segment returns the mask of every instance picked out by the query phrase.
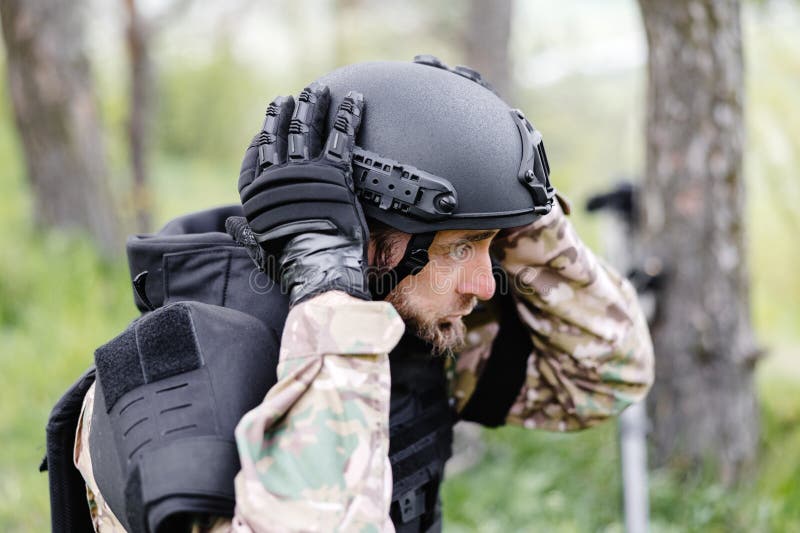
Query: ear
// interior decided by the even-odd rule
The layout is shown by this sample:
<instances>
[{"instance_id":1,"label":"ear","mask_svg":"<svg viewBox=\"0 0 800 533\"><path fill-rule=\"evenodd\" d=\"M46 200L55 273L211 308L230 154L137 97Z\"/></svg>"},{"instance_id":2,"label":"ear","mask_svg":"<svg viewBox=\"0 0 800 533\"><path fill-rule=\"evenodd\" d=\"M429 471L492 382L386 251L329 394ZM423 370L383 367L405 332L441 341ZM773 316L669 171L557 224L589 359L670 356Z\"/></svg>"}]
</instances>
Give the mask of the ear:
<instances>
[{"instance_id":1,"label":"ear","mask_svg":"<svg viewBox=\"0 0 800 533\"><path fill-rule=\"evenodd\" d=\"M368 265L373 266L380 262L380 267L393 268L399 263L403 256L407 245L412 235L387 227L376 229L370 229L370 236L368 248Z\"/></svg>"},{"instance_id":2,"label":"ear","mask_svg":"<svg viewBox=\"0 0 800 533\"><path fill-rule=\"evenodd\" d=\"M387 243L390 246L387 251L387 265L393 268L397 266L403 257L412 235L407 233L396 231L389 236Z\"/></svg>"},{"instance_id":3,"label":"ear","mask_svg":"<svg viewBox=\"0 0 800 533\"><path fill-rule=\"evenodd\" d=\"M375 264L376 243L376 239L370 234L368 245L368 256L367 258L368 262L368 266L374 266Z\"/></svg>"}]
</instances>

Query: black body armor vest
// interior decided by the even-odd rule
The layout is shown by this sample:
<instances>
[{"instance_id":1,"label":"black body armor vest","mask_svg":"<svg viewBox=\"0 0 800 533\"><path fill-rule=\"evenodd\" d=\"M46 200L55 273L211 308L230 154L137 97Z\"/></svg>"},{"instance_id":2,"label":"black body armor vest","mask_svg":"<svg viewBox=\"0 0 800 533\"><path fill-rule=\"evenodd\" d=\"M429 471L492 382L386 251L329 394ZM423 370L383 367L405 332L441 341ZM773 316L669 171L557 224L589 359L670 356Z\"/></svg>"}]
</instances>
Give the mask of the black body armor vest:
<instances>
[{"instance_id":1,"label":"black body armor vest","mask_svg":"<svg viewBox=\"0 0 800 533\"><path fill-rule=\"evenodd\" d=\"M157 234L129 238L127 249L136 305L144 315L140 321L165 306L192 307L196 304L182 306L177 302L196 302L229 309L255 317L273 334L275 344L266 360L275 367L280 338L288 310L287 299L254 264L247 251L223 231L227 217L241 215L241 206L228 206L185 216L170 222ZM431 356L431 347L407 334L390 355L391 378L390 441L389 457L393 475L393 492L390 514L398 533L441 530L439 491L445 463L450 456L455 415L449 404L444 359ZM83 397L101 370L90 368L67 392L53 409L47 427L47 454L41 468L49 472L53 532L90 532L91 524L83 479L71 461L74 438ZM101 490L117 516L133 531L150 531L154 524L124 508L126 486L141 489L142 479L130 484L124 479L102 480L102 474L120 469L102 467L111 459L98 457L92 452L93 463L99 458L94 473ZM214 515L233 516L233 477L239 469L238 457L227 452L224 460L230 462L217 470L225 479L204 480L202 475L194 478L192 490L201 497L207 483L207 494L222 495L207 512ZM159 479L151 475L147 483L157 484L144 492L164 498L175 484L174 479ZM102 435L92 436L91 449L113 449L117 446L112 435L101 442ZM154 531L174 530L175 520L160 520ZM262 398L274 381L266 378L258 395ZM95 416L105 416L105 402L95 409ZM187 512L202 512L195 502L188 505ZM123 387L113 398L123 398L126 391ZM230 440L236 420L229 424ZM236 395L237 390L217 391ZM186 370L198 373L197 365ZM98 427L108 427L101 421Z\"/></svg>"}]
</instances>

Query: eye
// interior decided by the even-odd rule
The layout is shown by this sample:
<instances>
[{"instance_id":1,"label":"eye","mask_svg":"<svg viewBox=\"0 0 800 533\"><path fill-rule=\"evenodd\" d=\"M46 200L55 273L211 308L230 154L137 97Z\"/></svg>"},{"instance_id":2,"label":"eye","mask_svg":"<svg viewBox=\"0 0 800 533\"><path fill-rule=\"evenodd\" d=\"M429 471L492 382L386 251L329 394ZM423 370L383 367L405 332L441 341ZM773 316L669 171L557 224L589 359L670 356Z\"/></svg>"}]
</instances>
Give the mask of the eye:
<instances>
[{"instance_id":1,"label":"eye","mask_svg":"<svg viewBox=\"0 0 800 533\"><path fill-rule=\"evenodd\" d=\"M454 260L462 261L470 259L474 254L474 250L472 244L468 242L462 242L464 243L459 243L452 246L450 251L450 255Z\"/></svg>"}]
</instances>

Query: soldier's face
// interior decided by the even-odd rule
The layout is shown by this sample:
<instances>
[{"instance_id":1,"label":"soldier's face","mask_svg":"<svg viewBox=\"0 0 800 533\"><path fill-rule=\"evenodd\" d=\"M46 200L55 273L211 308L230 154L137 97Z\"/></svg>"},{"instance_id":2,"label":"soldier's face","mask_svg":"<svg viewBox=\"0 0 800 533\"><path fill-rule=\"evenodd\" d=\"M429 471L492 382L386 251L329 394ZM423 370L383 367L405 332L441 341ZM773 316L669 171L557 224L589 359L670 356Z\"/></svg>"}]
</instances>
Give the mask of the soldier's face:
<instances>
[{"instance_id":1,"label":"soldier's face","mask_svg":"<svg viewBox=\"0 0 800 533\"><path fill-rule=\"evenodd\" d=\"M438 232L429 250L429 263L417 275L405 277L385 299L393 305L409 327L421 338L430 342L438 353L456 350L463 344L466 329L462 318L472 311L478 300L489 300L493 295L496 288L488 249L498 230L453 230ZM394 247L401 255L408 241L408 236ZM395 257L393 262L399 261L400 257Z\"/></svg>"}]
</instances>

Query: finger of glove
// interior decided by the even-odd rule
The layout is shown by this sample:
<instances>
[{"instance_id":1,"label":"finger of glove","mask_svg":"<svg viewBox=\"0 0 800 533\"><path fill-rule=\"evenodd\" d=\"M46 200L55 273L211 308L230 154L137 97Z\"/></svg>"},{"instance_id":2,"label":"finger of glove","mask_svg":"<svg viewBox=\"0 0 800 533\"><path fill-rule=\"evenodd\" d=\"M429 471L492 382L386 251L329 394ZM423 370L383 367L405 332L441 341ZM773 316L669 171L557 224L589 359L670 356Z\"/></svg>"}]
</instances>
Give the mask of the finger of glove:
<instances>
[{"instance_id":1,"label":"finger of glove","mask_svg":"<svg viewBox=\"0 0 800 533\"><path fill-rule=\"evenodd\" d=\"M322 148L322 133L325 128L325 123L330 97L329 87L314 81L300 93L289 127L288 144L288 159L290 163L304 162L316 157Z\"/></svg>"},{"instance_id":2,"label":"finger of glove","mask_svg":"<svg viewBox=\"0 0 800 533\"><path fill-rule=\"evenodd\" d=\"M275 164L286 163L286 139L288 132L288 124L294 108L294 101L292 97L277 97L268 105L264 122L261 131L254 136L244 156L239 174L238 189L240 194L253 182L256 176L260 174L263 169Z\"/></svg>"},{"instance_id":3,"label":"finger of glove","mask_svg":"<svg viewBox=\"0 0 800 533\"><path fill-rule=\"evenodd\" d=\"M355 145L355 138L358 132L363 114L364 102L363 94L356 91L350 91L339 105L333 127L328 137L323 155L327 159L333 162L349 164L351 160L352 152Z\"/></svg>"},{"instance_id":4,"label":"finger of glove","mask_svg":"<svg viewBox=\"0 0 800 533\"><path fill-rule=\"evenodd\" d=\"M364 248L363 253L365 258L368 257L368 247L370 235L369 232L369 227L360 201L357 200L353 202L355 210L355 215L358 221L358 225L354 227L354 233L362 235L361 236Z\"/></svg>"},{"instance_id":5,"label":"finger of glove","mask_svg":"<svg viewBox=\"0 0 800 533\"><path fill-rule=\"evenodd\" d=\"M295 100L290 96L279 96L270 103L267 109L261 133L265 142L259 146L259 172L271 166L285 163L287 159L287 139L290 121L295 109Z\"/></svg>"},{"instance_id":6,"label":"finger of glove","mask_svg":"<svg viewBox=\"0 0 800 533\"><path fill-rule=\"evenodd\" d=\"M256 173L256 169L258 165L258 142L260 134L257 134L251 142L246 151L240 168L240 172L238 182L238 189L241 195L243 190L249 186L254 180Z\"/></svg>"}]
</instances>

